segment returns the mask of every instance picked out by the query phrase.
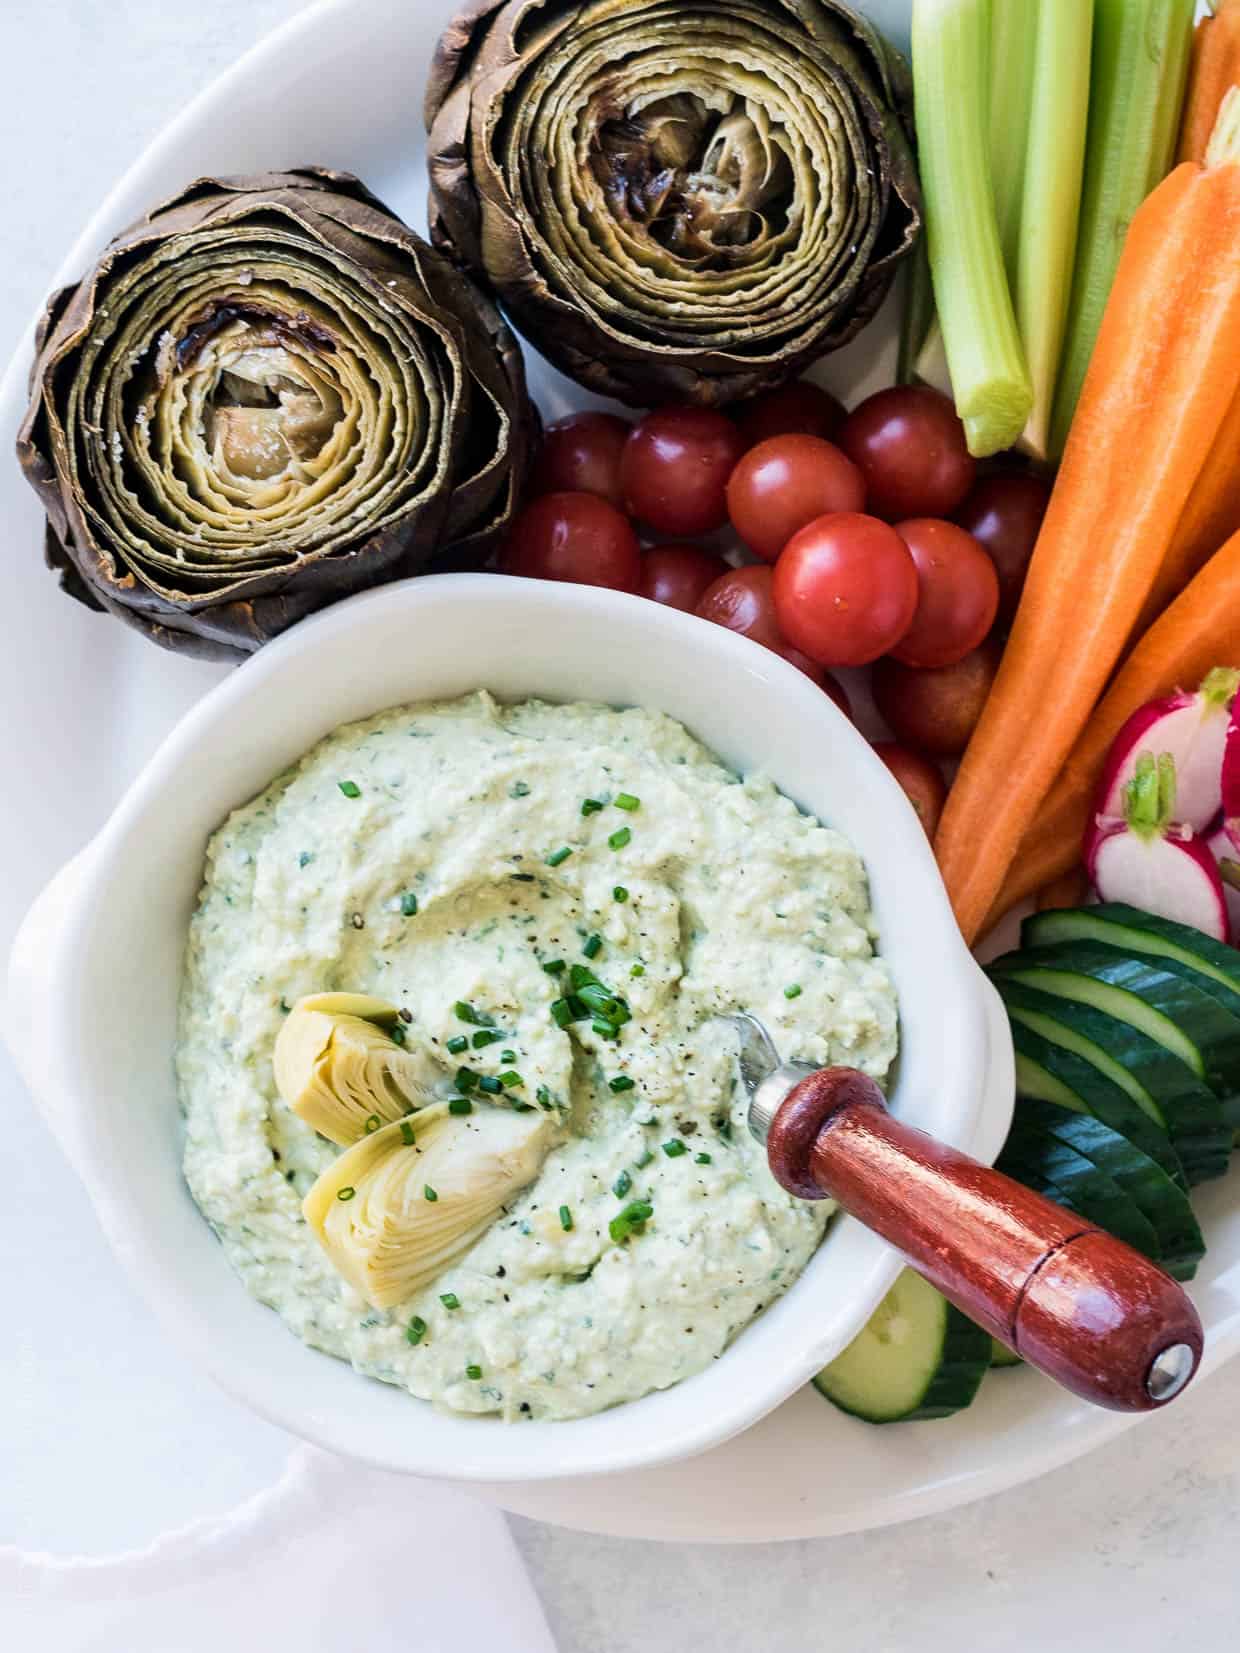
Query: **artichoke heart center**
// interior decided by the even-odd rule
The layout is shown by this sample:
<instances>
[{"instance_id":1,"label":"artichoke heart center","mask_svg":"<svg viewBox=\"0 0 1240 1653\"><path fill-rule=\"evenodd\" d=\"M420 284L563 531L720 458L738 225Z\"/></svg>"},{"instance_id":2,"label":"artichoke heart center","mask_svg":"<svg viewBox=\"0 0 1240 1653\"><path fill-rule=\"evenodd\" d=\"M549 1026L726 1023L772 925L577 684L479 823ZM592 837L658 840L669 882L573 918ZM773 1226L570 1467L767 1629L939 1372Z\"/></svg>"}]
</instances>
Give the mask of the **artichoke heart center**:
<instances>
[{"instance_id":1,"label":"artichoke heart center","mask_svg":"<svg viewBox=\"0 0 1240 1653\"><path fill-rule=\"evenodd\" d=\"M779 128L737 96L722 113L692 94L677 93L607 121L597 130L592 169L613 213L627 224L643 227L663 248L699 268L727 269L786 226L794 192L793 173Z\"/></svg>"}]
</instances>

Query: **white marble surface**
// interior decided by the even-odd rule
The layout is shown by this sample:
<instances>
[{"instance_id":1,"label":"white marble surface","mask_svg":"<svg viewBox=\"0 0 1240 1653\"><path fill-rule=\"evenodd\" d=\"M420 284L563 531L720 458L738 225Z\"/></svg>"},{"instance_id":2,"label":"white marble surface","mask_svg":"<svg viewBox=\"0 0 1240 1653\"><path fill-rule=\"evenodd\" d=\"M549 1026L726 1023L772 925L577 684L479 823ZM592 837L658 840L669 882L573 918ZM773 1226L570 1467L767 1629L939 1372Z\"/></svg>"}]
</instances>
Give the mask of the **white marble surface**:
<instances>
[{"instance_id":1,"label":"white marble surface","mask_svg":"<svg viewBox=\"0 0 1240 1653\"><path fill-rule=\"evenodd\" d=\"M716 1653L783 1653L813 1645L875 1653L931 1653L941 1647L984 1643L991 1653L1080 1652L1119 1642L1127 1653L1156 1653L1172 1636L1213 1653L1235 1647L1240 1506L1240 1362L1207 1382L1157 1432L1139 1433L1038 1483L931 1522L853 1538L765 1548L664 1547L597 1539L515 1520L514 1527L565 1653L677 1653L703 1641ZM83 1289L65 1302L55 1341L29 1330L49 1325L41 1281L0 1273L5 1405L0 1418L0 1542L97 1553L145 1543L168 1523L223 1509L279 1474L287 1439L238 1411L165 1348L98 1237L83 1196L37 1119L19 1105L3 1127L6 1198L0 1205L0 1257L8 1225L42 1224L55 1278L72 1273ZM261 33L298 9L301 0L5 0L0 7L0 170L6 225L0 268L0 355L33 309L68 243L107 185L194 91ZM155 1370L138 1407L101 1420L91 1402L96 1370ZM175 1445L186 1429L210 1432L212 1473L181 1486Z\"/></svg>"}]
</instances>

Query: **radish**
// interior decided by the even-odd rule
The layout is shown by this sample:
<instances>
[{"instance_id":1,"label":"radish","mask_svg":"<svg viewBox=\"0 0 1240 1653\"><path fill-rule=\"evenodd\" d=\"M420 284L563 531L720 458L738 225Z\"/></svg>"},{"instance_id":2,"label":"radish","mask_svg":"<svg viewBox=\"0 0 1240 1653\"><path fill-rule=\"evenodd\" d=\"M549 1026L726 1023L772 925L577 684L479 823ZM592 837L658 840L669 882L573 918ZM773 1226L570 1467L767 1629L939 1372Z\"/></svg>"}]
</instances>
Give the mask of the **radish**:
<instances>
[{"instance_id":1,"label":"radish","mask_svg":"<svg viewBox=\"0 0 1240 1653\"><path fill-rule=\"evenodd\" d=\"M1221 767L1220 786L1222 811L1225 825L1236 843L1240 845L1240 699L1233 702L1227 729Z\"/></svg>"},{"instance_id":2,"label":"radish","mask_svg":"<svg viewBox=\"0 0 1240 1653\"><path fill-rule=\"evenodd\" d=\"M1133 776L1123 789L1121 818L1100 816L1087 844L1087 863L1091 881L1102 900L1122 902L1152 914L1190 925L1219 941L1228 942L1231 931L1221 872L1204 839L1189 827L1176 822L1176 765L1172 755L1144 752L1136 759Z\"/></svg>"},{"instance_id":3,"label":"radish","mask_svg":"<svg viewBox=\"0 0 1240 1653\"><path fill-rule=\"evenodd\" d=\"M1111 747L1096 799L1097 814L1116 818L1124 814L1124 797L1142 754L1169 754L1174 761L1177 820L1197 832L1203 831L1218 817L1224 752L1234 721L1227 714L1240 684L1240 671L1218 667L1209 673L1196 693L1180 691L1142 706L1127 720ZM1240 807L1240 736L1234 744L1237 800Z\"/></svg>"},{"instance_id":4,"label":"radish","mask_svg":"<svg viewBox=\"0 0 1240 1653\"><path fill-rule=\"evenodd\" d=\"M1232 938L1240 938L1240 829L1240 823L1223 822L1206 841L1219 870L1231 926Z\"/></svg>"}]
</instances>

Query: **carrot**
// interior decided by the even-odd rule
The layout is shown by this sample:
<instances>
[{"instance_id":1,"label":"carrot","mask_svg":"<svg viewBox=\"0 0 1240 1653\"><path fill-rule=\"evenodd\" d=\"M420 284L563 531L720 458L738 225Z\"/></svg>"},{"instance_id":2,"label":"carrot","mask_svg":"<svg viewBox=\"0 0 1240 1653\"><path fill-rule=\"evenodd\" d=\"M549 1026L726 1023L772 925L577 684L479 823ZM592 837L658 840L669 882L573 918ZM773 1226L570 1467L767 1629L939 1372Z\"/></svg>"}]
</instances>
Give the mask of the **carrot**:
<instances>
[{"instance_id":1,"label":"carrot","mask_svg":"<svg viewBox=\"0 0 1240 1653\"><path fill-rule=\"evenodd\" d=\"M1238 532L1217 552L1139 642L1112 683L1071 752L1046 803L1026 836L987 922L987 929L1016 905L1069 871L1078 862L1096 788L1109 748L1130 716L1147 702L1181 689L1194 690L1215 666L1240 664L1240 536Z\"/></svg>"},{"instance_id":2,"label":"carrot","mask_svg":"<svg viewBox=\"0 0 1240 1653\"><path fill-rule=\"evenodd\" d=\"M1012 634L990 697L964 757L936 836L936 853L963 935L973 941L997 897L1022 840L1105 687L1157 578L1186 505L1240 383L1240 97L1229 93L1205 167L1179 166L1150 196L1133 219Z\"/></svg>"},{"instance_id":3,"label":"carrot","mask_svg":"<svg viewBox=\"0 0 1240 1653\"><path fill-rule=\"evenodd\" d=\"M1077 866L1070 869L1041 888L1037 893L1036 906L1038 911L1076 908L1084 904L1089 892L1089 879L1083 867Z\"/></svg>"},{"instance_id":4,"label":"carrot","mask_svg":"<svg viewBox=\"0 0 1240 1653\"><path fill-rule=\"evenodd\" d=\"M1240 393L1234 398L1190 496L1166 556L1134 630L1134 640L1145 633L1168 604L1179 594L1215 551L1232 534L1240 528Z\"/></svg>"},{"instance_id":5,"label":"carrot","mask_svg":"<svg viewBox=\"0 0 1240 1653\"><path fill-rule=\"evenodd\" d=\"M1214 15L1199 23L1194 35L1188 93L1181 125L1178 161L1202 163L1226 93L1231 87L1240 85L1240 0L1218 0Z\"/></svg>"}]
</instances>

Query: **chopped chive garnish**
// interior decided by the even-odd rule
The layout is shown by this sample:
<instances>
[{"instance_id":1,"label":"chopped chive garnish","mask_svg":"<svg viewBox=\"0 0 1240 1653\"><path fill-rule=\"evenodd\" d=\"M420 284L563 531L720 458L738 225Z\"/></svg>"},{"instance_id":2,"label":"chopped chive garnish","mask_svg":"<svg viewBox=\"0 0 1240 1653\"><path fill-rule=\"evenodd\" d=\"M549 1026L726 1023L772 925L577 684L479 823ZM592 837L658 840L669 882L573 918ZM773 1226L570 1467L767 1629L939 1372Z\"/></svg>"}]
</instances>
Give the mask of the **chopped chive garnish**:
<instances>
[{"instance_id":1,"label":"chopped chive garnish","mask_svg":"<svg viewBox=\"0 0 1240 1653\"><path fill-rule=\"evenodd\" d=\"M626 1092L635 1088L635 1081L627 1075L619 1075L609 1080L609 1088L614 1093Z\"/></svg>"},{"instance_id":2,"label":"chopped chive garnish","mask_svg":"<svg viewBox=\"0 0 1240 1653\"><path fill-rule=\"evenodd\" d=\"M503 1087L499 1078L491 1075L485 1075L477 1079L478 1088L487 1094L495 1095L502 1092Z\"/></svg>"},{"instance_id":3,"label":"chopped chive garnish","mask_svg":"<svg viewBox=\"0 0 1240 1653\"><path fill-rule=\"evenodd\" d=\"M400 1131L402 1142L406 1145L414 1145L415 1141L415 1133L411 1124L407 1121L402 1120L400 1123Z\"/></svg>"},{"instance_id":4,"label":"chopped chive garnish","mask_svg":"<svg viewBox=\"0 0 1240 1653\"><path fill-rule=\"evenodd\" d=\"M403 916L410 917L416 915L418 911L418 902L416 894L412 892L404 892L400 899L400 910Z\"/></svg>"},{"instance_id":5,"label":"chopped chive garnish","mask_svg":"<svg viewBox=\"0 0 1240 1653\"><path fill-rule=\"evenodd\" d=\"M482 1049L494 1043L501 1042L504 1036L501 1032L489 1029L482 1029L472 1035L472 1045L474 1049Z\"/></svg>"},{"instance_id":6,"label":"chopped chive garnish","mask_svg":"<svg viewBox=\"0 0 1240 1653\"><path fill-rule=\"evenodd\" d=\"M560 1028L567 1028L575 1019L570 1002L567 998L562 998L553 1002L550 1008L550 1013L553 1019Z\"/></svg>"},{"instance_id":7,"label":"chopped chive garnish","mask_svg":"<svg viewBox=\"0 0 1240 1653\"><path fill-rule=\"evenodd\" d=\"M364 1126L366 1134L371 1134L379 1129L381 1125L381 1118L376 1114L372 1114L365 1119Z\"/></svg>"},{"instance_id":8,"label":"chopped chive garnish","mask_svg":"<svg viewBox=\"0 0 1240 1653\"><path fill-rule=\"evenodd\" d=\"M563 1231L568 1232L572 1231L573 1227L573 1218L570 1209L566 1204L559 1207L559 1217L560 1225Z\"/></svg>"},{"instance_id":9,"label":"chopped chive garnish","mask_svg":"<svg viewBox=\"0 0 1240 1653\"><path fill-rule=\"evenodd\" d=\"M638 978L644 976L645 972L645 966L638 962L631 965L629 973L632 978Z\"/></svg>"},{"instance_id":10,"label":"chopped chive garnish","mask_svg":"<svg viewBox=\"0 0 1240 1653\"><path fill-rule=\"evenodd\" d=\"M337 1191L337 1199L342 1202L347 1202L353 1199L356 1193L356 1189L352 1186L344 1186Z\"/></svg>"},{"instance_id":11,"label":"chopped chive garnish","mask_svg":"<svg viewBox=\"0 0 1240 1653\"><path fill-rule=\"evenodd\" d=\"M652 1151L645 1149L642 1154L635 1162L635 1168L639 1170L643 1169L652 1163L654 1156Z\"/></svg>"},{"instance_id":12,"label":"chopped chive garnish","mask_svg":"<svg viewBox=\"0 0 1240 1653\"><path fill-rule=\"evenodd\" d=\"M613 889L613 899L618 903L624 903L628 901L629 897L629 891L624 885L616 885Z\"/></svg>"},{"instance_id":13,"label":"chopped chive garnish","mask_svg":"<svg viewBox=\"0 0 1240 1653\"><path fill-rule=\"evenodd\" d=\"M467 1115L472 1112L473 1105L468 1097L452 1097L448 1103L448 1110L450 1114L460 1116Z\"/></svg>"},{"instance_id":14,"label":"chopped chive garnish","mask_svg":"<svg viewBox=\"0 0 1240 1653\"><path fill-rule=\"evenodd\" d=\"M314 861L314 856L312 852L303 851L299 853L298 862L299 869L303 869Z\"/></svg>"},{"instance_id":15,"label":"chopped chive garnish","mask_svg":"<svg viewBox=\"0 0 1240 1653\"><path fill-rule=\"evenodd\" d=\"M509 796L513 798L522 798L528 796L531 790L529 784L521 780L518 780L513 782L509 790Z\"/></svg>"},{"instance_id":16,"label":"chopped chive garnish","mask_svg":"<svg viewBox=\"0 0 1240 1653\"><path fill-rule=\"evenodd\" d=\"M562 846L546 856L545 863L551 867L557 867L570 857L573 852L570 846Z\"/></svg>"},{"instance_id":17,"label":"chopped chive garnish","mask_svg":"<svg viewBox=\"0 0 1240 1653\"><path fill-rule=\"evenodd\" d=\"M703 1152L695 1155L695 1163L701 1165L708 1165L713 1163L712 1156L708 1153Z\"/></svg>"},{"instance_id":18,"label":"chopped chive garnish","mask_svg":"<svg viewBox=\"0 0 1240 1653\"><path fill-rule=\"evenodd\" d=\"M404 1025L398 1022L390 1030L390 1036L394 1043L400 1046L404 1046L406 1042L406 1033Z\"/></svg>"},{"instance_id":19,"label":"chopped chive garnish","mask_svg":"<svg viewBox=\"0 0 1240 1653\"><path fill-rule=\"evenodd\" d=\"M624 827L609 835L608 844L614 850L619 850L625 847L630 843L632 835L631 831L628 827Z\"/></svg>"},{"instance_id":20,"label":"chopped chive garnish","mask_svg":"<svg viewBox=\"0 0 1240 1653\"><path fill-rule=\"evenodd\" d=\"M413 1347L420 1343L427 1329L427 1323L419 1316L414 1316L409 1322L406 1332L406 1339Z\"/></svg>"},{"instance_id":21,"label":"chopped chive garnish","mask_svg":"<svg viewBox=\"0 0 1240 1653\"><path fill-rule=\"evenodd\" d=\"M459 1296L452 1292L440 1294L439 1300L446 1309L453 1310L459 1308L460 1304Z\"/></svg>"},{"instance_id":22,"label":"chopped chive garnish","mask_svg":"<svg viewBox=\"0 0 1240 1653\"><path fill-rule=\"evenodd\" d=\"M446 1041L446 1050L452 1054L460 1054L468 1049L469 1042L467 1037L463 1035L458 1035L450 1038Z\"/></svg>"},{"instance_id":23,"label":"chopped chive garnish","mask_svg":"<svg viewBox=\"0 0 1240 1653\"><path fill-rule=\"evenodd\" d=\"M787 1000L794 1000L800 996L803 990L801 984L793 983L784 988L784 995Z\"/></svg>"},{"instance_id":24,"label":"chopped chive garnish","mask_svg":"<svg viewBox=\"0 0 1240 1653\"><path fill-rule=\"evenodd\" d=\"M585 956L592 959L596 957L603 947L602 938L597 933L591 935L584 944L582 949Z\"/></svg>"},{"instance_id":25,"label":"chopped chive garnish","mask_svg":"<svg viewBox=\"0 0 1240 1653\"><path fill-rule=\"evenodd\" d=\"M456 1070L454 1081L458 1089L463 1093L467 1093L476 1087L478 1083L478 1075L471 1070L462 1066Z\"/></svg>"},{"instance_id":26,"label":"chopped chive garnish","mask_svg":"<svg viewBox=\"0 0 1240 1653\"><path fill-rule=\"evenodd\" d=\"M563 973L566 967L565 961L560 959L545 962L542 967L546 973L554 976Z\"/></svg>"},{"instance_id":27,"label":"chopped chive garnish","mask_svg":"<svg viewBox=\"0 0 1240 1653\"><path fill-rule=\"evenodd\" d=\"M511 1070L499 1073L498 1080L499 1084L505 1088L518 1088L524 1085L523 1075L516 1071Z\"/></svg>"},{"instance_id":28,"label":"chopped chive garnish","mask_svg":"<svg viewBox=\"0 0 1240 1653\"><path fill-rule=\"evenodd\" d=\"M622 792L616 796L614 802L616 807L627 812L637 811L640 807L640 799L632 794Z\"/></svg>"},{"instance_id":29,"label":"chopped chive garnish","mask_svg":"<svg viewBox=\"0 0 1240 1653\"><path fill-rule=\"evenodd\" d=\"M627 1170L622 1170L612 1185L612 1191L617 1198L624 1198L632 1189L632 1179Z\"/></svg>"},{"instance_id":30,"label":"chopped chive garnish","mask_svg":"<svg viewBox=\"0 0 1240 1653\"><path fill-rule=\"evenodd\" d=\"M732 1141L732 1126L731 1121L725 1119L717 1126L717 1133L723 1141L728 1142Z\"/></svg>"},{"instance_id":31,"label":"chopped chive garnish","mask_svg":"<svg viewBox=\"0 0 1240 1653\"><path fill-rule=\"evenodd\" d=\"M584 818L600 812L605 808L604 803L600 800L592 798L587 798L582 801L581 808L581 813Z\"/></svg>"},{"instance_id":32,"label":"chopped chive garnish","mask_svg":"<svg viewBox=\"0 0 1240 1653\"><path fill-rule=\"evenodd\" d=\"M662 1144L662 1150L668 1159L682 1156L687 1152L686 1145L679 1139L672 1139Z\"/></svg>"},{"instance_id":33,"label":"chopped chive garnish","mask_svg":"<svg viewBox=\"0 0 1240 1653\"><path fill-rule=\"evenodd\" d=\"M591 1024L592 1030L601 1037L614 1039L619 1037L619 1028L614 1023L596 1017Z\"/></svg>"},{"instance_id":34,"label":"chopped chive garnish","mask_svg":"<svg viewBox=\"0 0 1240 1653\"><path fill-rule=\"evenodd\" d=\"M465 1367L465 1375L467 1379L475 1381L480 1380L482 1376L482 1368L480 1365L471 1363Z\"/></svg>"},{"instance_id":35,"label":"chopped chive garnish","mask_svg":"<svg viewBox=\"0 0 1240 1653\"><path fill-rule=\"evenodd\" d=\"M547 1086L541 1084L537 1089L535 1094L538 1102L543 1108L550 1108L552 1104L551 1094Z\"/></svg>"},{"instance_id":36,"label":"chopped chive garnish","mask_svg":"<svg viewBox=\"0 0 1240 1653\"><path fill-rule=\"evenodd\" d=\"M456 1001L453 1007L454 1015L460 1020L470 1025L479 1026L487 1025L484 1019L471 1004L464 1001Z\"/></svg>"},{"instance_id":37,"label":"chopped chive garnish","mask_svg":"<svg viewBox=\"0 0 1240 1653\"><path fill-rule=\"evenodd\" d=\"M438 1200L438 1195L435 1189L429 1185L424 1185L424 1199L432 1204Z\"/></svg>"},{"instance_id":38,"label":"chopped chive garnish","mask_svg":"<svg viewBox=\"0 0 1240 1653\"><path fill-rule=\"evenodd\" d=\"M361 795L361 789L353 780L346 780L338 783L339 790L346 798L353 799L358 799Z\"/></svg>"},{"instance_id":39,"label":"chopped chive garnish","mask_svg":"<svg viewBox=\"0 0 1240 1653\"><path fill-rule=\"evenodd\" d=\"M613 1240L620 1243L628 1239L631 1235L643 1232L646 1223L653 1214L653 1205L647 1201L633 1201L609 1222L609 1232Z\"/></svg>"},{"instance_id":40,"label":"chopped chive garnish","mask_svg":"<svg viewBox=\"0 0 1240 1653\"><path fill-rule=\"evenodd\" d=\"M570 968L570 983L573 989L577 990L587 986L601 986L595 974L585 966L575 962Z\"/></svg>"},{"instance_id":41,"label":"chopped chive garnish","mask_svg":"<svg viewBox=\"0 0 1240 1653\"><path fill-rule=\"evenodd\" d=\"M506 1049L500 1053L500 1059L503 1064L508 1065L515 1064L517 1057L516 1052L510 1049Z\"/></svg>"},{"instance_id":42,"label":"chopped chive garnish","mask_svg":"<svg viewBox=\"0 0 1240 1653\"><path fill-rule=\"evenodd\" d=\"M282 996L279 1002L279 1007L284 1014L291 1014L292 1006L288 1003L286 998Z\"/></svg>"}]
</instances>

